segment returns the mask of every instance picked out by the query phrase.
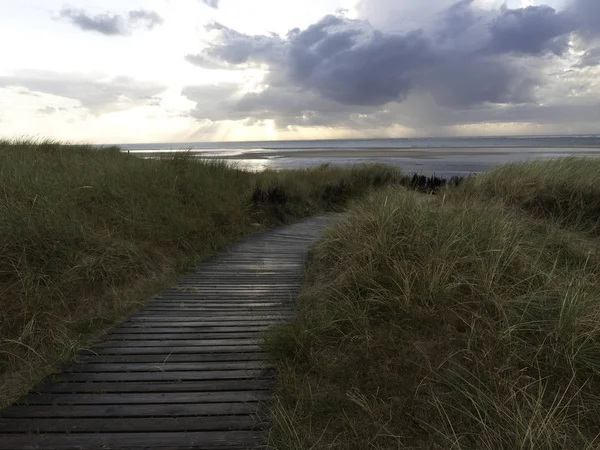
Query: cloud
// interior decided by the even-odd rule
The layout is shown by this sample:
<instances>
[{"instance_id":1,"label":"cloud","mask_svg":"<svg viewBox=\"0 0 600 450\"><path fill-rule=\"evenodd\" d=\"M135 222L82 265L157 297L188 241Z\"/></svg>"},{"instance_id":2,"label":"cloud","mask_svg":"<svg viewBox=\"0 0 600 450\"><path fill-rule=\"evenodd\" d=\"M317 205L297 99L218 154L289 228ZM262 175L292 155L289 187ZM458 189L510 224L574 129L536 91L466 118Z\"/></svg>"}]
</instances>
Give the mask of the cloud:
<instances>
[{"instance_id":1,"label":"cloud","mask_svg":"<svg viewBox=\"0 0 600 450\"><path fill-rule=\"evenodd\" d=\"M215 9L219 7L219 4L220 0L202 0L203 3Z\"/></svg>"},{"instance_id":2,"label":"cloud","mask_svg":"<svg viewBox=\"0 0 600 450\"><path fill-rule=\"evenodd\" d=\"M163 21L162 17L154 11L141 10L137 10L129 11L127 15L130 25L142 27L148 29L152 29L158 25L162 25Z\"/></svg>"},{"instance_id":3,"label":"cloud","mask_svg":"<svg viewBox=\"0 0 600 450\"><path fill-rule=\"evenodd\" d=\"M600 2L597 0L572 0L572 1L565 11L565 17L572 25L581 38L592 40L600 36Z\"/></svg>"},{"instance_id":4,"label":"cloud","mask_svg":"<svg viewBox=\"0 0 600 450\"><path fill-rule=\"evenodd\" d=\"M102 15L91 16L80 10L76 10L69 8L65 8L60 12L60 16L68 20L74 25L86 31L95 31L105 35L121 35L126 34L125 24L122 17L117 15L101 14Z\"/></svg>"},{"instance_id":5,"label":"cloud","mask_svg":"<svg viewBox=\"0 0 600 450\"><path fill-rule=\"evenodd\" d=\"M569 33L571 29L571 24L562 15L557 13L554 9L547 6L530 6L525 8L515 9L503 9L500 15L496 17L490 25L490 41L488 45L488 50L500 53L506 53L510 52L533 55L540 55L546 53L552 53L556 55L562 55L569 49Z\"/></svg>"},{"instance_id":6,"label":"cloud","mask_svg":"<svg viewBox=\"0 0 600 450\"><path fill-rule=\"evenodd\" d=\"M82 10L69 8L64 8L60 13L60 17L66 19L79 28L86 31L94 31L109 36L121 35L121 36L130 34L133 28L140 28L151 29L163 23L163 19L154 11L140 10L129 11L125 16L106 13L92 16Z\"/></svg>"},{"instance_id":7,"label":"cloud","mask_svg":"<svg viewBox=\"0 0 600 450\"><path fill-rule=\"evenodd\" d=\"M404 98L411 86L410 71L425 65L432 55L427 42L419 32L402 35L388 35L377 31L364 22L345 19L334 16L326 16L322 20L302 31L297 29L290 31L286 40L276 36L253 36L245 35L218 24L212 27L220 32L218 42L199 54L186 56L188 61L207 67L207 61L216 61L221 64L232 65L266 65L271 67L273 74L268 80L272 83L291 83L297 87L317 92L326 98L347 104L362 105L378 105Z\"/></svg>"},{"instance_id":8,"label":"cloud","mask_svg":"<svg viewBox=\"0 0 600 450\"><path fill-rule=\"evenodd\" d=\"M198 119L218 121L227 119L248 121L275 120L278 127L303 126L388 126L395 123L422 125L429 120L438 124L462 123L465 116L476 122L510 119L509 111L529 112L534 120L535 111L540 111L540 120L548 120L549 115L557 113L559 104L569 102L568 96L592 82L583 78L562 79L554 74L562 67L577 69L600 62L598 51L589 47L577 67L570 62L570 42L574 36L585 40L600 30L600 3L596 0L576 0L560 11L544 5L512 9L505 6L497 9L482 8L480 2L461 0L448 6L447 1L435 0L425 8L415 8L406 16L403 11L394 12L397 2L390 0L362 0L358 12L372 14L376 20L350 19L343 16L329 15L304 29L293 29L285 36L244 34L220 24L213 24L208 28L215 37L207 48L185 58L191 63L206 68L222 69L260 67L266 71L262 91L247 93L229 84L216 100L214 109L201 100L206 93L200 86L184 89L183 94L198 105L190 114ZM405 105L419 109L415 99L426 106L415 122Z\"/></svg>"},{"instance_id":9,"label":"cloud","mask_svg":"<svg viewBox=\"0 0 600 450\"><path fill-rule=\"evenodd\" d=\"M198 55L189 55L185 58L190 62L201 65L209 63L225 65L231 68L237 65L253 65L270 64L276 59L281 59L284 55L280 52L285 44L284 40L275 35L264 36L260 35L251 36L237 32L219 23L213 23L206 26L206 30L214 33L216 37L211 46Z\"/></svg>"},{"instance_id":10,"label":"cloud","mask_svg":"<svg viewBox=\"0 0 600 450\"><path fill-rule=\"evenodd\" d=\"M62 107L46 106L46 107L38 109L37 112L42 115L52 115L61 112L66 112L69 110L66 108Z\"/></svg>"},{"instance_id":11,"label":"cloud","mask_svg":"<svg viewBox=\"0 0 600 450\"><path fill-rule=\"evenodd\" d=\"M595 47L585 52L578 63L574 67L580 68L591 67L600 65L600 47Z\"/></svg>"},{"instance_id":12,"label":"cloud","mask_svg":"<svg viewBox=\"0 0 600 450\"><path fill-rule=\"evenodd\" d=\"M43 93L76 100L85 108L96 114L122 110L154 102L154 97L164 91L166 87L158 84L144 82L127 77L121 77L105 78L76 73L68 74L40 71L21 71L11 76L0 76L0 86L5 87L13 86L26 88L31 91Z\"/></svg>"}]
</instances>

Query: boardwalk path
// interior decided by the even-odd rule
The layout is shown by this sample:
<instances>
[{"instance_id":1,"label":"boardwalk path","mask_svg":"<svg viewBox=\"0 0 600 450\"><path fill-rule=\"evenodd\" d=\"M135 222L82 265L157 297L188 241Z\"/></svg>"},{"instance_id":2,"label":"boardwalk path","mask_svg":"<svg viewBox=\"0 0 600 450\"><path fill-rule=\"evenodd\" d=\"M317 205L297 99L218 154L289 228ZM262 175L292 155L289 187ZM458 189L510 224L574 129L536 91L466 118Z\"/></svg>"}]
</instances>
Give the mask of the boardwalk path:
<instances>
[{"instance_id":1,"label":"boardwalk path","mask_svg":"<svg viewBox=\"0 0 600 450\"><path fill-rule=\"evenodd\" d=\"M290 317L300 286L300 272L307 250L316 240L328 219L321 216L275 230L259 233L230 246L227 251L205 262L193 273L152 299L144 310L132 316L107 335L102 343L79 357L76 363L0 413L0 448L161 448L233 449L260 448L264 443L264 433L257 414L260 401L269 397L272 386L272 374L265 365L266 356L259 346L260 333L273 324Z\"/></svg>"}]
</instances>

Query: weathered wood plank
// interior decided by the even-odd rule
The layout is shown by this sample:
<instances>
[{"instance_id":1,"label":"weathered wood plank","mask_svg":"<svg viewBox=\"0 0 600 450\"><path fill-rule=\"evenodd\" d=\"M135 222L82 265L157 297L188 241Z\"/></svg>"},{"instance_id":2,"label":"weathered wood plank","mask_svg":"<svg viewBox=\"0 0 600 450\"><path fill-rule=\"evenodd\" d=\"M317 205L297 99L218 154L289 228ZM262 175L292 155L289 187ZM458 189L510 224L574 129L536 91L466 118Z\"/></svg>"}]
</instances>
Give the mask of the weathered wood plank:
<instances>
[{"instance_id":1,"label":"weathered wood plank","mask_svg":"<svg viewBox=\"0 0 600 450\"><path fill-rule=\"evenodd\" d=\"M173 371L184 371L231 370L242 369L246 370L251 369L263 369L269 367L269 363L265 361L236 361L232 362L218 362L196 363L119 363L97 363L77 364L68 368L68 372L83 372L153 372L158 371L162 372Z\"/></svg>"},{"instance_id":2,"label":"weathered wood plank","mask_svg":"<svg viewBox=\"0 0 600 450\"><path fill-rule=\"evenodd\" d=\"M202 315L186 314L185 311L176 311L177 315L182 317L157 316L153 315L149 316L144 313L138 314L127 321L130 322L154 322L158 323L163 322L174 322L172 323L183 322L196 321L200 323L208 323L217 321L221 321L226 324L247 323L252 324L264 321L270 323L274 320L281 320L284 316L277 314L253 314L246 317L232 316L233 317L225 316L220 319L212 317L202 317Z\"/></svg>"},{"instance_id":3,"label":"weathered wood plank","mask_svg":"<svg viewBox=\"0 0 600 450\"><path fill-rule=\"evenodd\" d=\"M163 364L169 362L207 362L230 361L252 361L265 360L267 355L261 351L256 352L238 353L234 352L226 353L208 353L176 354L167 353L157 354L135 355L101 355L89 353L85 355L81 355L76 359L81 363L120 363L124 362L137 363L141 362Z\"/></svg>"},{"instance_id":4,"label":"weathered wood plank","mask_svg":"<svg viewBox=\"0 0 600 450\"><path fill-rule=\"evenodd\" d=\"M261 444L264 439L259 433L252 431L208 431L202 432L179 433L175 432L153 433L124 433L64 434L59 435L53 434L24 435L6 434L0 435L0 448L8 449L25 448L52 448L56 449L95 448L109 449L114 448L159 448L163 447L170 448L182 446L189 448L197 448L205 450L222 449L245 449Z\"/></svg>"},{"instance_id":5,"label":"weathered wood plank","mask_svg":"<svg viewBox=\"0 0 600 450\"><path fill-rule=\"evenodd\" d=\"M174 305L170 307L152 308L146 308L144 315L167 315L172 314L180 315L184 314L188 316L190 315L202 317L214 317L225 318L234 317L243 318L269 315L278 317L281 316L287 317L291 315L292 311L290 307L282 308L262 309L241 308L226 310L222 308L219 310L209 310L202 308Z\"/></svg>"},{"instance_id":6,"label":"weathered wood plank","mask_svg":"<svg viewBox=\"0 0 600 450\"><path fill-rule=\"evenodd\" d=\"M123 333L204 333L218 333L241 332L247 332L264 331L270 329L270 326L226 326L222 327L210 326L160 326L154 327L150 326L134 327L123 326L116 328L108 335Z\"/></svg>"},{"instance_id":7,"label":"weathered wood plank","mask_svg":"<svg viewBox=\"0 0 600 450\"><path fill-rule=\"evenodd\" d=\"M210 352L220 353L231 352L235 353L260 351L261 347L257 345L243 345L239 344L235 345L204 346L200 345L196 346L186 346L178 347L174 345L170 347L101 347L94 348L95 354L128 354L132 355L147 354L182 354L187 353Z\"/></svg>"},{"instance_id":8,"label":"weathered wood plank","mask_svg":"<svg viewBox=\"0 0 600 450\"><path fill-rule=\"evenodd\" d=\"M200 340L205 339L212 340L216 339L231 340L246 338L257 340L261 338L263 332L259 331L255 331L253 332L247 332L211 333L127 333L111 333L106 336L106 342L113 341L134 341L141 340L145 341L152 340L170 340L174 341L181 340Z\"/></svg>"},{"instance_id":9,"label":"weathered wood plank","mask_svg":"<svg viewBox=\"0 0 600 450\"><path fill-rule=\"evenodd\" d=\"M156 432L169 431L173 432L216 431L226 431L234 429L241 431L259 429L264 428L265 424L257 417L253 417L249 415L236 416L226 415L228 416L204 417L172 417L150 418L66 418L0 419L0 433L25 433L35 430L39 433L52 432L84 433L121 432L129 432L133 429L137 432Z\"/></svg>"},{"instance_id":10,"label":"weathered wood plank","mask_svg":"<svg viewBox=\"0 0 600 450\"><path fill-rule=\"evenodd\" d=\"M15 405L122 405L145 404L157 404L161 403L174 404L193 403L197 404L206 403L256 402L268 398L270 394L265 391L231 391L229 392L173 393L128 393L106 394L29 394L21 398Z\"/></svg>"},{"instance_id":11,"label":"weathered wood plank","mask_svg":"<svg viewBox=\"0 0 600 450\"><path fill-rule=\"evenodd\" d=\"M56 376L57 381L161 381L170 380L174 381L179 380L206 380L229 379L252 379L267 376L268 370L223 370L221 371L183 371L161 372L111 372L89 373L65 373Z\"/></svg>"},{"instance_id":12,"label":"weathered wood plank","mask_svg":"<svg viewBox=\"0 0 600 450\"><path fill-rule=\"evenodd\" d=\"M244 339L218 339L174 340L155 340L157 339L142 341L116 340L107 341L93 348L115 347L113 348L128 347L134 348L157 347L206 347L252 345L259 345L261 341L255 338L246 338Z\"/></svg>"},{"instance_id":13,"label":"weathered wood plank","mask_svg":"<svg viewBox=\"0 0 600 450\"><path fill-rule=\"evenodd\" d=\"M267 378L262 379L226 379L191 381L183 381L179 380L171 381L113 382L71 382L42 384L33 390L46 393L124 393L145 392L149 393L158 392L209 392L243 390L270 390L273 386L274 380Z\"/></svg>"},{"instance_id":14,"label":"weathered wood plank","mask_svg":"<svg viewBox=\"0 0 600 450\"><path fill-rule=\"evenodd\" d=\"M208 306L214 313L214 310L237 312L268 313L274 312L275 314L293 312L295 306L289 302L285 304L272 302L270 306L245 306L241 304L237 304L218 306ZM200 312L207 308L201 301L197 301L183 302L179 301L174 303L171 305L166 304L152 305L148 306L148 311L177 310L181 309L192 312Z\"/></svg>"},{"instance_id":15,"label":"weathered wood plank","mask_svg":"<svg viewBox=\"0 0 600 450\"><path fill-rule=\"evenodd\" d=\"M53 406L12 406L0 412L0 418L36 418L43 417L50 418L54 417L65 418L125 417L168 417L233 415L254 414L256 410L256 404L248 402L246 403L184 404L113 405L73 405L68 407L60 408Z\"/></svg>"},{"instance_id":16,"label":"weathered wood plank","mask_svg":"<svg viewBox=\"0 0 600 450\"><path fill-rule=\"evenodd\" d=\"M241 327L254 326L272 326L273 324L280 323L282 320L254 320L256 319L240 321L219 320L203 320L196 318L189 318L186 320L173 320L169 319L165 320L158 320L154 319L146 320L139 320L131 319L123 322L123 325L129 327L149 327L153 326L160 327L194 327L237 326Z\"/></svg>"}]
</instances>

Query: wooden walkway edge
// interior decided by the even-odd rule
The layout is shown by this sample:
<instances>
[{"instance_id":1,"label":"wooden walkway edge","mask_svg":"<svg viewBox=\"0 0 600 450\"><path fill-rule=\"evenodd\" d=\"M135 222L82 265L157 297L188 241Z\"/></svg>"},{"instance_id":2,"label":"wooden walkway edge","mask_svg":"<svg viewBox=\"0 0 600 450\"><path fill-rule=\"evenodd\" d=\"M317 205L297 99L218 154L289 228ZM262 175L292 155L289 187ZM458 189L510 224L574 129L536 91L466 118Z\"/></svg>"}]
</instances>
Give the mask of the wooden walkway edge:
<instances>
[{"instance_id":1,"label":"wooden walkway edge","mask_svg":"<svg viewBox=\"0 0 600 450\"><path fill-rule=\"evenodd\" d=\"M51 377L8 408L0 412L0 449L112 449L116 448L243 449L265 448L265 434L259 411L262 401L269 398L273 384L273 375L266 363L266 355L260 347L261 333L273 325L291 317L301 285L300 273L306 253L330 218L323 216L252 235L228 247L226 251L201 264L195 272L152 298L143 310L128 318L108 334L100 344L83 354L62 373Z\"/></svg>"}]
</instances>

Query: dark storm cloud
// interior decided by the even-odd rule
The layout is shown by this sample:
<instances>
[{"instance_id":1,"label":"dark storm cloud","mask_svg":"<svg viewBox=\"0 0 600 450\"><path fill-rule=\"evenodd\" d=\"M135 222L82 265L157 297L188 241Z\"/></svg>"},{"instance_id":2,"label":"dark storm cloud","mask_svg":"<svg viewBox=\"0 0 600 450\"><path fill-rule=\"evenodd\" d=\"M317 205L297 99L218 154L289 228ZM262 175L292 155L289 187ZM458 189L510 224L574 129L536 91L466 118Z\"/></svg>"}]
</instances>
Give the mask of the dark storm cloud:
<instances>
[{"instance_id":1,"label":"dark storm cloud","mask_svg":"<svg viewBox=\"0 0 600 450\"><path fill-rule=\"evenodd\" d=\"M108 36L121 35L127 35L131 32L133 28L139 27L151 29L163 22L162 18L155 11L139 10L129 11L125 16L105 13L106 14L91 15L82 10L69 8L65 8L60 12L60 16L79 28L86 31L94 31Z\"/></svg>"},{"instance_id":2,"label":"dark storm cloud","mask_svg":"<svg viewBox=\"0 0 600 450\"><path fill-rule=\"evenodd\" d=\"M572 1L565 11L565 15L580 36L587 39L592 39L600 37L600 1L596 0L572 0Z\"/></svg>"},{"instance_id":3,"label":"dark storm cloud","mask_svg":"<svg viewBox=\"0 0 600 450\"><path fill-rule=\"evenodd\" d=\"M285 36L243 34L220 24L213 24L210 28L217 36L210 46L198 54L186 56L188 61L205 68L228 68L258 66L267 68L266 89L259 93L229 94L227 100L219 103L218 114L199 106L191 114L198 118L217 120L224 118L255 120L275 119L278 126L299 125L351 125L368 122L369 118L393 123L393 114L385 113L413 95L431 99L441 108L465 111L489 110L489 105L534 105L538 100L535 95L549 82L544 70L562 58L566 58L572 33L582 37L590 36L597 30L600 11L600 0L575 0L568 8L558 11L545 5L514 9L483 10L471 0L461 0L435 14L426 28L403 31L384 31L374 28L369 22L330 15L303 30L293 29ZM580 67L593 65L599 56L591 50L581 60ZM183 94L196 102L200 97L188 90Z\"/></svg>"},{"instance_id":4,"label":"dark storm cloud","mask_svg":"<svg viewBox=\"0 0 600 450\"><path fill-rule=\"evenodd\" d=\"M252 36L242 34L218 24L211 27L220 32L220 44L212 46L198 55L188 55L187 60L206 67L208 61L219 61L228 65L253 64L265 64L271 66L276 73L269 80L276 83L286 82L308 90L314 90L326 98L351 105L378 105L404 98L411 88L410 72L427 64L432 55L427 41L421 33L415 32L404 35L389 35L373 29L363 22L344 19L333 16L327 16L304 31L296 29L291 31L285 40L277 36Z\"/></svg>"},{"instance_id":5,"label":"dark storm cloud","mask_svg":"<svg viewBox=\"0 0 600 450\"><path fill-rule=\"evenodd\" d=\"M526 8L514 9L504 9L499 16L494 19L489 28L491 36L487 49L493 52L504 53L514 52L523 54L540 55L544 53L552 53L558 55L564 54L569 49L569 39L568 34L571 30L571 25L564 17L548 6L531 6Z\"/></svg>"},{"instance_id":6,"label":"dark storm cloud","mask_svg":"<svg viewBox=\"0 0 600 450\"><path fill-rule=\"evenodd\" d=\"M439 105L454 108L468 108L487 103L522 103L533 100L532 90L538 82L534 74L524 67L520 67L508 58L473 57L461 59L450 59L428 68L419 74L419 87L429 93Z\"/></svg>"},{"instance_id":7,"label":"dark storm cloud","mask_svg":"<svg viewBox=\"0 0 600 450\"><path fill-rule=\"evenodd\" d=\"M411 72L427 64L431 57L431 50L427 41L421 33L417 32L401 35L390 35L365 27L365 24L329 16L306 30L291 36L286 63L289 79L297 85L318 92L326 98L350 105L379 105L404 99L412 87Z\"/></svg>"},{"instance_id":8,"label":"dark storm cloud","mask_svg":"<svg viewBox=\"0 0 600 450\"><path fill-rule=\"evenodd\" d=\"M498 53L483 46L473 51L463 50L455 46L449 49L439 48L423 32L385 33L375 29L366 22L332 16L328 16L304 30L292 30L285 40L278 37L244 35L220 25L214 27L220 34L219 42L197 55L188 55L188 61L209 59L230 65L260 63L268 65L272 70L268 78L268 85L293 87L297 90L314 92L325 98L342 104L356 106L378 106L403 100L413 89L428 89L439 103L449 106L465 106L486 102L513 102L526 101L530 98L529 89L533 84L527 71L514 66L509 58L491 58L487 53ZM457 38L466 30L462 28L445 35L444 39ZM470 6L470 2L460 2L453 11ZM276 98L264 95L262 100L272 102ZM471 18L468 23L475 23Z\"/></svg>"},{"instance_id":9,"label":"dark storm cloud","mask_svg":"<svg viewBox=\"0 0 600 450\"><path fill-rule=\"evenodd\" d=\"M468 29L474 26L480 19L472 7L473 0L462 0L452 5L440 13L434 35L438 43L442 43L460 36Z\"/></svg>"}]
</instances>

